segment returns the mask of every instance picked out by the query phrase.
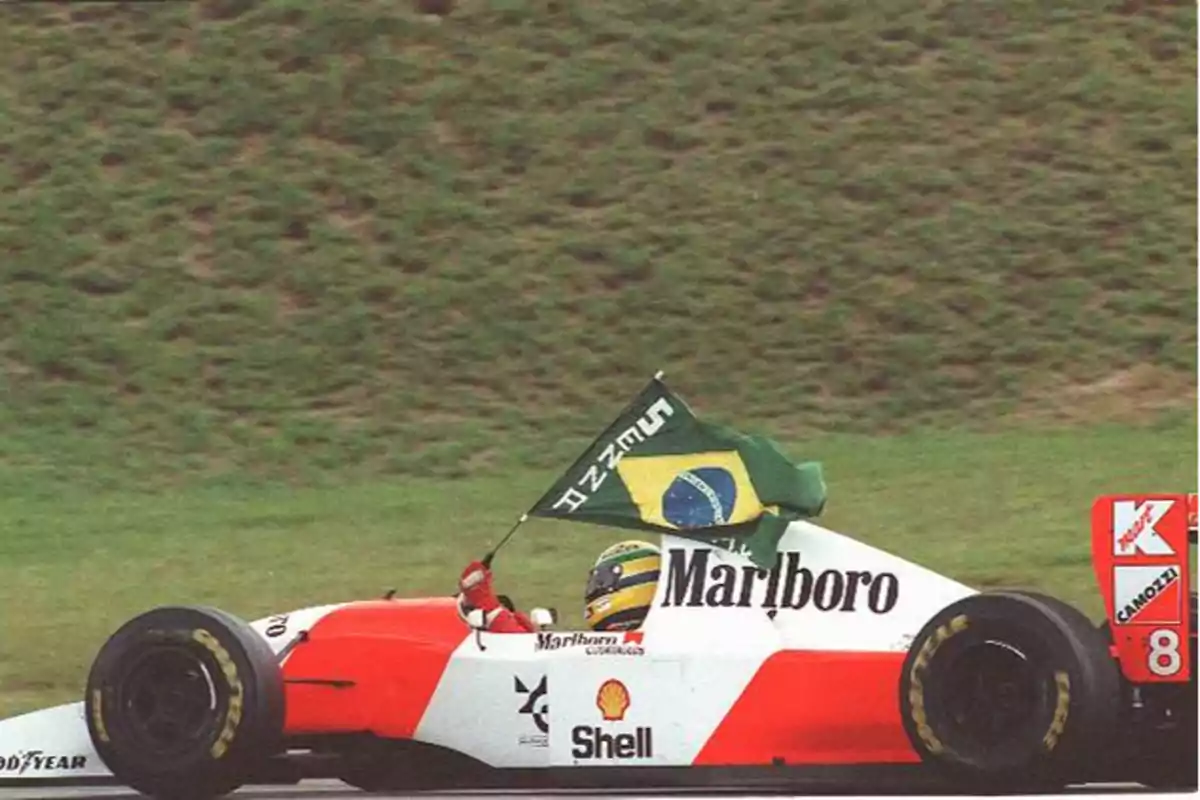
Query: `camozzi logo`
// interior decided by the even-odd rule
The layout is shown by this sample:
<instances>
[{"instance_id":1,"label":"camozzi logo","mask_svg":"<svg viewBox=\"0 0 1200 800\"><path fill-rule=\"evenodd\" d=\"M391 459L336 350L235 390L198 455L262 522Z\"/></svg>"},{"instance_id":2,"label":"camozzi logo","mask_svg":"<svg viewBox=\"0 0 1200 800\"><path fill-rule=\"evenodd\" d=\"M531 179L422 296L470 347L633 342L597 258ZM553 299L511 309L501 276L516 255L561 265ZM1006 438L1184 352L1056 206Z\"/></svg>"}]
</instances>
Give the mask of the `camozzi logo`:
<instances>
[{"instance_id":1,"label":"camozzi logo","mask_svg":"<svg viewBox=\"0 0 1200 800\"><path fill-rule=\"evenodd\" d=\"M1181 597L1179 591L1180 569L1177 565L1159 566L1115 566L1113 585L1116 623L1121 625L1142 623L1147 624L1178 624L1181 620Z\"/></svg>"},{"instance_id":2,"label":"camozzi logo","mask_svg":"<svg viewBox=\"0 0 1200 800\"><path fill-rule=\"evenodd\" d=\"M553 651L568 648L583 647L586 655L643 655L645 651L642 645L644 633L638 631L628 631L621 633L592 633L576 632L568 633L538 632L534 650L541 651Z\"/></svg>"},{"instance_id":3,"label":"camozzi logo","mask_svg":"<svg viewBox=\"0 0 1200 800\"><path fill-rule=\"evenodd\" d=\"M1174 555L1175 551L1162 536L1156 527L1174 505L1175 500L1146 500L1139 504L1132 501L1113 501L1113 555L1126 557L1139 555L1160 556Z\"/></svg>"}]
</instances>

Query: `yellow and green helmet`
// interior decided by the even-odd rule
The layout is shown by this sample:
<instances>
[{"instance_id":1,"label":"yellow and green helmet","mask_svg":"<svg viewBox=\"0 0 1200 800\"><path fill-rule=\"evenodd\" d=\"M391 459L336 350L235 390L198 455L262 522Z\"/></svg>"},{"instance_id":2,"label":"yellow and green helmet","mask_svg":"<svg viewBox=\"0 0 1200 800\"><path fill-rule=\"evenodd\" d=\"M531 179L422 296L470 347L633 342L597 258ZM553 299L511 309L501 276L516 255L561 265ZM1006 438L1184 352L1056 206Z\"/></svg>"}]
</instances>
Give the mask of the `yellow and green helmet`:
<instances>
[{"instance_id":1,"label":"yellow and green helmet","mask_svg":"<svg viewBox=\"0 0 1200 800\"><path fill-rule=\"evenodd\" d=\"M629 540L613 545L602 552L589 574L585 597L585 621L594 631L631 630L639 628L653 603L660 571L661 555L658 547L648 542Z\"/></svg>"}]
</instances>

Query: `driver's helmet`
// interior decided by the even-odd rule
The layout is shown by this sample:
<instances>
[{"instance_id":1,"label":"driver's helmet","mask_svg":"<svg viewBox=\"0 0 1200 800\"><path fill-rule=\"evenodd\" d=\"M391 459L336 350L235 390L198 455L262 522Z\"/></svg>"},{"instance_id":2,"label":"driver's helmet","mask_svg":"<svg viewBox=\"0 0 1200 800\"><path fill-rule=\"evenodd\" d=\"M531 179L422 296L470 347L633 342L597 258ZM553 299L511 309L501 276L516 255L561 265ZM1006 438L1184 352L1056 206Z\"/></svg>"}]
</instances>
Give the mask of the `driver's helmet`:
<instances>
[{"instance_id":1,"label":"driver's helmet","mask_svg":"<svg viewBox=\"0 0 1200 800\"><path fill-rule=\"evenodd\" d=\"M659 547L644 541L630 540L613 545L602 552L589 574L585 597L585 622L594 631L635 630L642 624L653 602L660 571L661 557Z\"/></svg>"}]
</instances>

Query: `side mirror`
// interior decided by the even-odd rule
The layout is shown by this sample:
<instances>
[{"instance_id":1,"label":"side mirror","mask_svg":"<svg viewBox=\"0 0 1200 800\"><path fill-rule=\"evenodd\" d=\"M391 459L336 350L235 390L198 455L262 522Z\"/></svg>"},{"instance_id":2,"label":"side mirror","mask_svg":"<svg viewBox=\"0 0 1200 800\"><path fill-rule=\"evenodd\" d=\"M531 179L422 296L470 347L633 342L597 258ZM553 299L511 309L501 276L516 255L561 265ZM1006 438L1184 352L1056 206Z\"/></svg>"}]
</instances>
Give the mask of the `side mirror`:
<instances>
[{"instance_id":1,"label":"side mirror","mask_svg":"<svg viewBox=\"0 0 1200 800\"><path fill-rule=\"evenodd\" d=\"M554 609L550 609L538 607L531 609L529 616L531 621L539 630L543 630L557 623L557 615Z\"/></svg>"}]
</instances>

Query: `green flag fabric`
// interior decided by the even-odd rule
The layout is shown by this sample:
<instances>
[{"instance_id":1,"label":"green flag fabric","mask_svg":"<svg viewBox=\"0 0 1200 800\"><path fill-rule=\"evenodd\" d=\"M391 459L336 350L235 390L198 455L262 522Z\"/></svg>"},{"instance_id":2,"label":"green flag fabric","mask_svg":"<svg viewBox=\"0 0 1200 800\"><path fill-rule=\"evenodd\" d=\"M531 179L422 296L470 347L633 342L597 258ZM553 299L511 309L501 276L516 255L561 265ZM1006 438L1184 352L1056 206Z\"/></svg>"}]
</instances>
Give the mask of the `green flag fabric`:
<instances>
[{"instance_id":1,"label":"green flag fabric","mask_svg":"<svg viewBox=\"0 0 1200 800\"><path fill-rule=\"evenodd\" d=\"M790 520L819 516L826 502L826 489L819 462L792 463L772 440L699 421L685 403L655 377L536 504L529 515L686 536L748 556L756 565L769 569L775 565L778 543Z\"/></svg>"}]
</instances>

